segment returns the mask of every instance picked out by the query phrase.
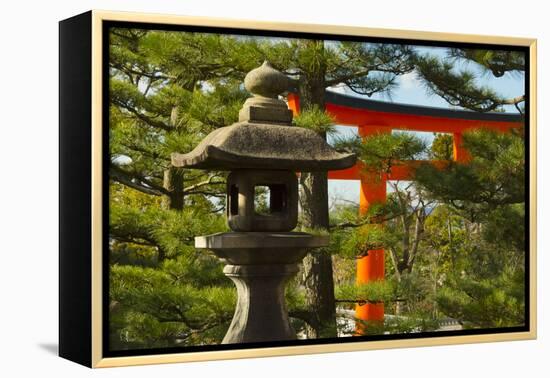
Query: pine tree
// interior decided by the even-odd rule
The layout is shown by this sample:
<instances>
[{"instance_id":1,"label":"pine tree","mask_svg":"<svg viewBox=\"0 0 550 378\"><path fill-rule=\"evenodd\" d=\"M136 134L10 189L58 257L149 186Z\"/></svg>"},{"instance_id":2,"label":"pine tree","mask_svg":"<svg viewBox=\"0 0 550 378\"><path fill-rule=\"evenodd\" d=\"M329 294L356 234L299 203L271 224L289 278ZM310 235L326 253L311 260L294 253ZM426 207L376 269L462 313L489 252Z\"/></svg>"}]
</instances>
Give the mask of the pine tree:
<instances>
[{"instance_id":1,"label":"pine tree","mask_svg":"<svg viewBox=\"0 0 550 378\"><path fill-rule=\"evenodd\" d=\"M525 142L522 128L505 134L480 130L464 134L464 145L473 158L466 164L450 163L446 169L439 170L426 166L417 171L416 177L418 181L433 198L447 205L451 212L462 219L462 229L468 231L468 238L459 238L460 244L455 239L457 230L448 222L448 244L451 248L453 270L449 275L446 284L437 297L437 302L441 310L449 315L462 320L466 327L489 327L524 325L525 282ZM461 63L472 64L497 78L506 75L522 75L525 70L525 53L517 51L505 51L458 48L452 48L445 59L427 55L416 57L417 72L430 93L436 94L452 105L480 112L503 111L505 106L514 105L517 111L523 115L524 94L511 98L503 97L487 86L478 85L474 72L468 68L458 71L455 67Z\"/></svg>"},{"instance_id":2,"label":"pine tree","mask_svg":"<svg viewBox=\"0 0 550 378\"><path fill-rule=\"evenodd\" d=\"M457 48L450 48L446 57L442 58L428 54L415 56L416 72L430 93L434 94L444 99L451 105L480 112L502 111L504 105L514 105L518 111L522 113L521 105L525 100L525 94L506 99L489 86L478 85L477 76L472 69L465 68L459 71L457 68L463 63L473 63L483 70L497 77L501 77L506 74L521 73L525 72L525 53L516 51L489 50Z\"/></svg>"},{"instance_id":3,"label":"pine tree","mask_svg":"<svg viewBox=\"0 0 550 378\"><path fill-rule=\"evenodd\" d=\"M216 258L194 248L194 236L226 230L223 220L225 175L221 173L173 169L170 163L170 154L175 151L189 151L212 130L235 121L240 107L247 95L236 82L216 83L217 73L206 67L201 70L182 71L180 62L174 62L169 54L175 49L189 60L183 67L197 67L202 58L192 46L192 42L212 43L213 38L203 40L201 36L130 29L113 29L110 38L110 199L110 317L111 347L115 349L218 343L223 336L234 310L234 289L221 272L221 267Z\"/></svg>"},{"instance_id":4,"label":"pine tree","mask_svg":"<svg viewBox=\"0 0 550 378\"><path fill-rule=\"evenodd\" d=\"M462 218L463 227L468 231L468 237L459 243L455 239L456 228L448 234L453 243L453 255L454 269L450 273L446 284L436 298L441 311L460 320L468 327L490 327L515 326L524 324L525 293L525 150L523 137L516 133L501 133L479 130L464 134L464 144L472 158L468 164L450 164L447 169L439 170L429 167L418 169L416 176L418 182L429 192L431 197L449 206L452 212Z\"/></svg>"}]
</instances>

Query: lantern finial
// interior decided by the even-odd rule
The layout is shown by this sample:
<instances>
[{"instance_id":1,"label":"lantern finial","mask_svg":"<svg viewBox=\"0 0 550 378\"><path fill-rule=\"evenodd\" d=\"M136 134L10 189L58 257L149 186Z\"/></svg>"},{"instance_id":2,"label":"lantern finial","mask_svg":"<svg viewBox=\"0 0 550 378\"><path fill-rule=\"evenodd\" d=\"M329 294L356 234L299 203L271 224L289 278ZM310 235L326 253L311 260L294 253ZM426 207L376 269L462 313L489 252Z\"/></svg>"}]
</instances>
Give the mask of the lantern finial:
<instances>
[{"instance_id":1,"label":"lantern finial","mask_svg":"<svg viewBox=\"0 0 550 378\"><path fill-rule=\"evenodd\" d=\"M277 96L287 90L289 86L289 81L288 77L279 71L272 67L272 66L266 59L261 66L250 71L246 76L244 80L245 88L255 96L258 96L272 98L277 98Z\"/></svg>"},{"instance_id":2,"label":"lantern finial","mask_svg":"<svg viewBox=\"0 0 550 378\"><path fill-rule=\"evenodd\" d=\"M286 103L277 97L289 88L290 79L285 75L271 66L267 60L260 66L250 71L246 76L244 80L244 84L246 89L253 94L253 97L247 99L239 113L239 121L264 124L268 124L291 125L292 119L292 113L288 108Z\"/></svg>"}]
</instances>

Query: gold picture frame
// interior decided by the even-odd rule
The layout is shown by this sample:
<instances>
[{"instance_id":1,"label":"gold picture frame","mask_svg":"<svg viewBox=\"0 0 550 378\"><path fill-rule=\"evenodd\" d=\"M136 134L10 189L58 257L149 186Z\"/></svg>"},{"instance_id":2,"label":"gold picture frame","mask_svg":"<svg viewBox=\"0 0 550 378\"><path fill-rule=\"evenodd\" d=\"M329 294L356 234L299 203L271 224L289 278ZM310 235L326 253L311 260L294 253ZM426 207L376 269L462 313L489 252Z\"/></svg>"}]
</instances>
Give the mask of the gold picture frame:
<instances>
[{"instance_id":1,"label":"gold picture frame","mask_svg":"<svg viewBox=\"0 0 550 378\"><path fill-rule=\"evenodd\" d=\"M61 189L60 217L62 226L60 230L60 352L61 356L93 368L228 359L412 347L535 339L537 335L536 281L536 149L537 39L429 32L329 25L282 23L138 13L116 12L94 10L60 23L60 59ZM529 124L529 234L528 285L529 289L528 330L519 332L415 338L259 348L142 355L115 357L105 357L103 351L103 301L104 295L103 248L105 227L103 213L105 170L104 160L105 126L104 104L106 92L103 86L105 70L103 57L105 52L104 26L106 22L120 22L167 25L179 25L278 32L288 32L379 38L392 38L401 40L468 43L523 47L528 49L529 59L528 108ZM67 161L71 155L79 158L89 168L82 171ZM83 213L71 213L69 207L81 200L87 195L82 205ZM68 131L70 121L90 123L78 126L81 131ZM86 217L86 222L72 222L79 216ZM80 339L86 346L75 352ZM79 149L79 143L88 144L88 149ZM71 60L81 68L70 67ZM76 115L71 109L80 111Z\"/></svg>"}]
</instances>

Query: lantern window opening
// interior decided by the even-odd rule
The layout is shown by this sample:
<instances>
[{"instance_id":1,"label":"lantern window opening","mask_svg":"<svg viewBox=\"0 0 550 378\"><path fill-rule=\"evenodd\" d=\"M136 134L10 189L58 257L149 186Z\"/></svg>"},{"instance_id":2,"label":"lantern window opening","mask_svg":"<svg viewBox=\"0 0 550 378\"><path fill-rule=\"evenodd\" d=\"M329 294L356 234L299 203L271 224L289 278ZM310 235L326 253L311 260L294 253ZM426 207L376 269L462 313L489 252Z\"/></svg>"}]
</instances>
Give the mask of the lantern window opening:
<instances>
[{"instance_id":1,"label":"lantern window opening","mask_svg":"<svg viewBox=\"0 0 550 378\"><path fill-rule=\"evenodd\" d=\"M258 184L254 186L254 211L256 215L265 216L269 216L286 211L287 207L287 193L288 189L285 184Z\"/></svg>"},{"instance_id":2,"label":"lantern window opening","mask_svg":"<svg viewBox=\"0 0 550 378\"><path fill-rule=\"evenodd\" d=\"M238 215L239 211L239 204L238 200L239 194L239 190L237 185L233 184L230 188L229 199L229 206L230 214L233 215Z\"/></svg>"}]
</instances>

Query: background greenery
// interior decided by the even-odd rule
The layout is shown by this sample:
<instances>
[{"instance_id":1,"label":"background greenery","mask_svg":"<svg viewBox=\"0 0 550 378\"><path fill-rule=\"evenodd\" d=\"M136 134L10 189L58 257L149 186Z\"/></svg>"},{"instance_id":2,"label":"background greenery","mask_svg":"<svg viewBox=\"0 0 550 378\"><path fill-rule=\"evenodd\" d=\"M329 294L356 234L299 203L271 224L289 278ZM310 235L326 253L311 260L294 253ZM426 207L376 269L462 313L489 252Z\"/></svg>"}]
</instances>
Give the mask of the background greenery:
<instances>
[{"instance_id":1,"label":"background greenery","mask_svg":"<svg viewBox=\"0 0 550 378\"><path fill-rule=\"evenodd\" d=\"M516 52L452 49L443 57L423 53L414 46L364 43L245 37L197 33L112 29L110 37L110 289L109 324L111 350L209 344L220 343L233 314L236 294L231 282L221 273L222 266L212 254L194 249L192 237L227 230L225 223L225 173L172 169L169 156L173 151L188 152L213 129L235 123L241 105L248 96L241 84L245 74L266 60L293 79L302 101L302 114L294 120L297 126L312 128L323 136L334 132L332 119L324 110L323 90L339 84L360 95L391 94L398 84L397 76L414 72L429 93L444 98L449 104L476 111L501 111L504 105L514 104L521 113L524 97L504 98L492 89L480 85L471 71L456 68L468 60L495 76L521 73L524 69L524 55ZM344 311L362 303L385 301L388 317L384 324L368 324L368 333L400 333L439 329L441 321L451 316L467 328L511 327L524 324L525 240L525 156L523 131L511 133L473 132L465 135L464 142L472 161L461 165L450 162L443 171L425 165L416 172L416 182L393 183L387 203L372 207L369 213L359 217L357 204L337 203L329 210L325 175L301 175L302 211L299 227L310 230L326 229L331 235L331 246L308 255L302 272L287 289L287 301L294 326L302 337L314 338L349 334L349 328L342 320ZM401 133L374 136L361 143L354 138L336 140L336 148L355 151L374 172L383 172L399 161L429 157L446 161L452 157L450 135L437 135L429 147L414 135ZM386 282L354 286L355 260L373 248L386 248Z\"/></svg>"}]
</instances>

